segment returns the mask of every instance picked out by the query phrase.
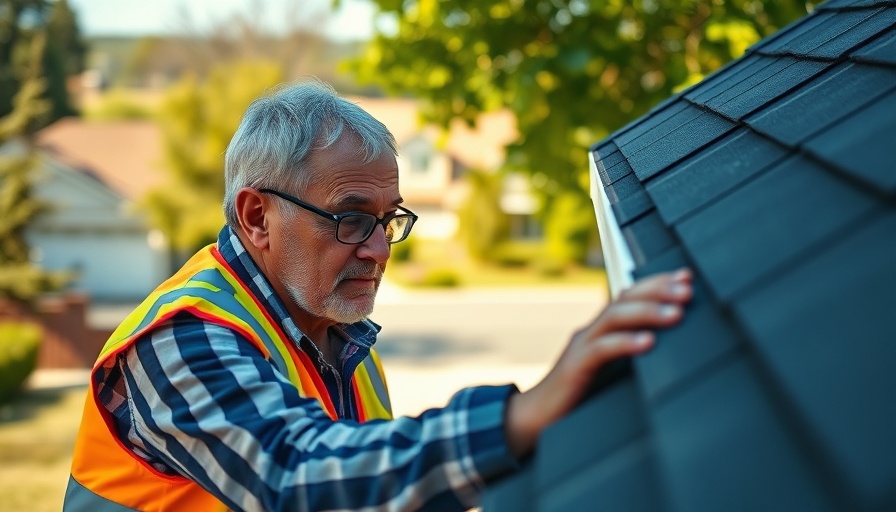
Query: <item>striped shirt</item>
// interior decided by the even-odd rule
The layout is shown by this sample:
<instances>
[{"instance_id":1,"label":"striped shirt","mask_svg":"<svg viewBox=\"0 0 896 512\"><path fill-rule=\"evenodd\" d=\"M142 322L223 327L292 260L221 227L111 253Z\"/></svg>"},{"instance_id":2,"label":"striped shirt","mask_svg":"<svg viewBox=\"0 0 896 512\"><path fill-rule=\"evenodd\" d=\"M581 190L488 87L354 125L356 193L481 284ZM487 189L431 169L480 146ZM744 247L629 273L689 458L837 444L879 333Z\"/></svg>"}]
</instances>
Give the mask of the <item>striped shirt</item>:
<instances>
[{"instance_id":1,"label":"striped shirt","mask_svg":"<svg viewBox=\"0 0 896 512\"><path fill-rule=\"evenodd\" d=\"M333 422L315 399L300 398L295 387L246 339L230 329L202 321L184 312L150 332L95 374L99 400L112 414L118 436L124 445L163 474L187 476L234 510L328 511L333 510L465 510L476 506L485 482L518 467L506 443L503 420L508 395L516 390L512 385L468 388L457 393L444 408L428 410L416 418L406 417L362 423L353 420L358 410L346 390L354 368L368 355L380 327L369 321L337 327L336 335L345 342L341 354L342 371L334 370L288 316L284 306L232 231L225 226L218 238L219 251L297 346L315 359L341 419Z\"/></svg>"}]
</instances>

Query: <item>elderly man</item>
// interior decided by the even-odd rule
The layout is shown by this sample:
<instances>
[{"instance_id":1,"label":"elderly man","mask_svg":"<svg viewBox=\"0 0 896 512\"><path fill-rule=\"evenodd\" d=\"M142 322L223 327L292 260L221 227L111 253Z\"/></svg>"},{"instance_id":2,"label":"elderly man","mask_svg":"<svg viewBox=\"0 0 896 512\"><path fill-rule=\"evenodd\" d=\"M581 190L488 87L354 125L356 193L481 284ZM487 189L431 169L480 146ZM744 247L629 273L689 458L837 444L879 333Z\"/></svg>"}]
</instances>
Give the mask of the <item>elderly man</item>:
<instances>
[{"instance_id":1,"label":"elderly man","mask_svg":"<svg viewBox=\"0 0 896 512\"><path fill-rule=\"evenodd\" d=\"M520 394L513 385L470 388L458 392L446 406L416 417L392 419L383 372L372 346L380 327L368 319L393 244L405 240L418 217L401 205L395 140L383 125L325 85L312 81L285 87L251 104L226 153L225 225L216 244L204 248L147 298L110 337L94 367L66 496L65 510L463 510L475 506L485 483L512 470L533 447L541 430L576 406L596 369L612 358L640 353L652 344L651 329L675 324L692 291L687 270L641 281L573 337L554 368L535 388Z\"/></svg>"}]
</instances>

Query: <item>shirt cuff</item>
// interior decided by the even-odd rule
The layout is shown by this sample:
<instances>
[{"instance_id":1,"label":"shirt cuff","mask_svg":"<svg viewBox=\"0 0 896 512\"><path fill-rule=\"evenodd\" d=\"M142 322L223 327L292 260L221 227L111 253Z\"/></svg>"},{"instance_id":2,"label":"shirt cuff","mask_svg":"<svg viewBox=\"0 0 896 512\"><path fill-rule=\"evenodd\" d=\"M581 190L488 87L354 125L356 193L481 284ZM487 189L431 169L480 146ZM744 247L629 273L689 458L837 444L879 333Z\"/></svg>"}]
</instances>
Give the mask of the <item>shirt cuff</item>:
<instances>
[{"instance_id":1,"label":"shirt cuff","mask_svg":"<svg viewBox=\"0 0 896 512\"><path fill-rule=\"evenodd\" d=\"M466 389L460 393L467 408L466 423L467 435L458 439L461 460L469 461L469 465L463 465L474 472L471 479L481 490L486 482L519 468L520 464L511 452L507 440L505 427L507 406L510 395L519 391L514 384L499 386L482 386Z\"/></svg>"}]
</instances>

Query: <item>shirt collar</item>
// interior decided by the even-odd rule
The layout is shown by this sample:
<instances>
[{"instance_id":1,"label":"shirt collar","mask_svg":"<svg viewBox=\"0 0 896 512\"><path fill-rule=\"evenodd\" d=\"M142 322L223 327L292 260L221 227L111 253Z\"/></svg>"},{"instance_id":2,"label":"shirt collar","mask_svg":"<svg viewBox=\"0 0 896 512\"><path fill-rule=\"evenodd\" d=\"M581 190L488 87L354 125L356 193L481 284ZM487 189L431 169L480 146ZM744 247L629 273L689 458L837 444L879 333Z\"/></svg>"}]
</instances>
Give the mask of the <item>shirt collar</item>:
<instances>
[{"instance_id":1,"label":"shirt collar","mask_svg":"<svg viewBox=\"0 0 896 512\"><path fill-rule=\"evenodd\" d=\"M266 308L271 316L297 345L301 345L301 340L304 336L293 320L288 314L285 306L272 287L267 279L254 262L234 231L229 226L225 225L218 235L218 250L228 264ZM370 319L365 319L353 324L340 324L335 327L337 332L342 335L347 342L357 345L361 348L369 350L376 341L376 337L381 327Z\"/></svg>"}]
</instances>

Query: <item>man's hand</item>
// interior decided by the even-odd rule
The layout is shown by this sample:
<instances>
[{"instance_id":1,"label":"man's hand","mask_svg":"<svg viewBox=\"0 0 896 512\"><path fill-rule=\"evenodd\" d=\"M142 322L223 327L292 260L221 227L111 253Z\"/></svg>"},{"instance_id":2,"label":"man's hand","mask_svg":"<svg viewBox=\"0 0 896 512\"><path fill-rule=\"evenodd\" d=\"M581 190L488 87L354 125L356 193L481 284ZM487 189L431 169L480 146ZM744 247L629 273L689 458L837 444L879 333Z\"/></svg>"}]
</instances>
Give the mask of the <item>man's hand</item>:
<instances>
[{"instance_id":1,"label":"man's hand","mask_svg":"<svg viewBox=\"0 0 896 512\"><path fill-rule=\"evenodd\" d=\"M640 354L653 346L654 334L648 329L668 327L678 322L683 314L684 304L692 297L691 274L689 270L683 269L676 272L656 275L641 280L625 291L591 323L575 333L553 368L543 380L529 391L511 396L508 406L506 428L510 449L518 458L533 449L541 430L570 411L579 401L600 366L616 358Z\"/></svg>"}]
</instances>

